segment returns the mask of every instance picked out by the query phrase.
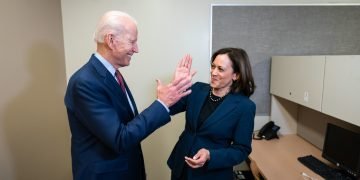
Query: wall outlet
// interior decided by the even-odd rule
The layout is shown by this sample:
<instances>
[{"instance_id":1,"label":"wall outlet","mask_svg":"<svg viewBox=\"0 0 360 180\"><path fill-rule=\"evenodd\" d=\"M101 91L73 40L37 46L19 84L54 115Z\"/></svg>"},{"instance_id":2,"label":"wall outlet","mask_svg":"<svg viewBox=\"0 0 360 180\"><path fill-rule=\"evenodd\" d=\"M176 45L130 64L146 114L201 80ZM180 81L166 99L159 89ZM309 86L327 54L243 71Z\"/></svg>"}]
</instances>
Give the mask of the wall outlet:
<instances>
[{"instance_id":1,"label":"wall outlet","mask_svg":"<svg viewBox=\"0 0 360 180\"><path fill-rule=\"evenodd\" d=\"M309 95L308 91L305 91L304 94L304 101L307 102L309 101Z\"/></svg>"}]
</instances>

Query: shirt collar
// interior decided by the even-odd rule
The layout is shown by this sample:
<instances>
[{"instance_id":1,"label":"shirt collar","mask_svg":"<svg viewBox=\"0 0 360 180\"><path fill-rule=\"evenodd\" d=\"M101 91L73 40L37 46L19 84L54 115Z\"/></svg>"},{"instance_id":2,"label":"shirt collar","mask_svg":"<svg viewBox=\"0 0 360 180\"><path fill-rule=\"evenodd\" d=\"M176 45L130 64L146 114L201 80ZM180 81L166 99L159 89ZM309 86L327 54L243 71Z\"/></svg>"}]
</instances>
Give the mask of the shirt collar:
<instances>
[{"instance_id":1,"label":"shirt collar","mask_svg":"<svg viewBox=\"0 0 360 180\"><path fill-rule=\"evenodd\" d=\"M115 73L116 69L103 57L98 53L96 53L98 52L94 53L94 55L105 67L114 77L115 75Z\"/></svg>"}]
</instances>

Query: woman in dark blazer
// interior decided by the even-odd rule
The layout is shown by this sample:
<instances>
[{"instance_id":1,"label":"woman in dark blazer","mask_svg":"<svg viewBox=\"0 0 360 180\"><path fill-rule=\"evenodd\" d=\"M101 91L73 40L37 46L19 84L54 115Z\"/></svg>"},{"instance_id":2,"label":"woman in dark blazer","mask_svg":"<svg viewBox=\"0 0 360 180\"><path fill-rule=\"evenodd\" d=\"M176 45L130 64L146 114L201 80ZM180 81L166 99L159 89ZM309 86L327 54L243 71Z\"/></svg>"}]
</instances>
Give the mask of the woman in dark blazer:
<instances>
[{"instance_id":1,"label":"woman in dark blazer","mask_svg":"<svg viewBox=\"0 0 360 180\"><path fill-rule=\"evenodd\" d=\"M191 94L183 98L177 103L170 108L171 115L186 111L186 120L185 127L168 160L168 165L172 171L171 175L171 179L176 180L214 180L218 179L225 180L233 180L232 170L234 165L239 164L247 158L251 151L251 144L256 105L248 98L253 94L255 87L248 55L243 49L235 48L223 48L214 53L211 59L211 80L210 84L202 83L198 82L193 85Z\"/></svg>"}]
</instances>

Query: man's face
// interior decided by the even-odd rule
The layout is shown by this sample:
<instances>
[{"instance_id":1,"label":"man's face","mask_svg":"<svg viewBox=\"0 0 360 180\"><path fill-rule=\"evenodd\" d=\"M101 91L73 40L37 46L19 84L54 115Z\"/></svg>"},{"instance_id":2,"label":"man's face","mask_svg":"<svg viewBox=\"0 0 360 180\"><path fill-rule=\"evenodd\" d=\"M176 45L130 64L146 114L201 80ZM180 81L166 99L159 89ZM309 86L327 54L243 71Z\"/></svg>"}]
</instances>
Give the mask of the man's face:
<instances>
[{"instance_id":1,"label":"man's face","mask_svg":"<svg viewBox=\"0 0 360 180\"><path fill-rule=\"evenodd\" d=\"M138 53L139 49L138 50L137 39L137 35L138 33L136 25L134 23L130 23L127 27L128 27L126 31L120 35L116 36L113 37L114 48L111 53L112 53L113 58L115 66L121 67L128 66L130 63L131 58L134 53Z\"/></svg>"}]
</instances>

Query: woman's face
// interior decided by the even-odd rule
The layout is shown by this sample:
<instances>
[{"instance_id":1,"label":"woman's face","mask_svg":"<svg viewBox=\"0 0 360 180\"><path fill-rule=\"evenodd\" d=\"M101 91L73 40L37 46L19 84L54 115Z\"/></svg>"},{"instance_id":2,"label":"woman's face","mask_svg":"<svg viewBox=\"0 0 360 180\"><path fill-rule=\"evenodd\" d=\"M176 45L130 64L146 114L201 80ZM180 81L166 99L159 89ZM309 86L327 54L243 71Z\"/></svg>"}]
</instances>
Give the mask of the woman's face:
<instances>
[{"instance_id":1,"label":"woman's face","mask_svg":"<svg viewBox=\"0 0 360 180\"><path fill-rule=\"evenodd\" d=\"M211 84L210 82L211 87L215 89L215 90L222 89L230 89L230 88L234 79L235 81L237 77L237 75L233 70L232 66L232 62L228 56L227 54L218 54L214 60L211 65Z\"/></svg>"}]
</instances>

